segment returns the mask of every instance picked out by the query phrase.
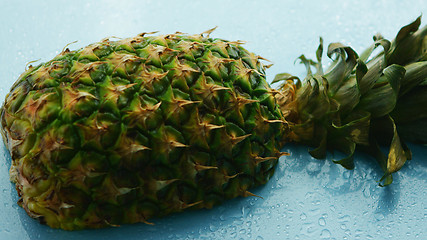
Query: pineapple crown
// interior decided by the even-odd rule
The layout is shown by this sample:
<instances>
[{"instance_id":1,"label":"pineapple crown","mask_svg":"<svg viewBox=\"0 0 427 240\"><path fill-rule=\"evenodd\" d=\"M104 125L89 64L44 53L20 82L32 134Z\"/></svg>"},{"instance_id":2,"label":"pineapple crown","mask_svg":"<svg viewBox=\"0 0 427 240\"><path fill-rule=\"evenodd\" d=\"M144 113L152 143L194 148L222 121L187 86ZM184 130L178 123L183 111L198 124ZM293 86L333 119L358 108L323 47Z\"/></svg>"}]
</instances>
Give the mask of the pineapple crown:
<instances>
[{"instance_id":1,"label":"pineapple crown","mask_svg":"<svg viewBox=\"0 0 427 240\"><path fill-rule=\"evenodd\" d=\"M293 141L305 143L316 147L309 153L316 158L325 158L327 150L338 150L346 154L345 158L334 161L349 169L354 168L353 155L357 147L367 152L376 158L385 173L380 182L381 187L392 183L392 174L400 169L407 160L411 159L411 152L403 140L425 143L427 138L427 129L425 107L427 103L426 87L427 81L427 26L419 30L421 17L401 29L394 40L390 41L379 35L374 36L374 43L359 56L352 48L339 43L331 43L328 48L327 56L333 60L329 68L324 71L322 66L323 44L322 37L316 53L316 60L307 59L303 54L298 59L306 66L307 74L303 82L297 77L287 73L278 74L272 82L282 82L279 96L285 95L290 96L286 102L278 100L292 130ZM371 56L374 50L382 46L382 51L375 56ZM381 150L382 145L388 147L388 155L384 154ZM316 71L312 71L313 66Z\"/></svg>"}]
</instances>

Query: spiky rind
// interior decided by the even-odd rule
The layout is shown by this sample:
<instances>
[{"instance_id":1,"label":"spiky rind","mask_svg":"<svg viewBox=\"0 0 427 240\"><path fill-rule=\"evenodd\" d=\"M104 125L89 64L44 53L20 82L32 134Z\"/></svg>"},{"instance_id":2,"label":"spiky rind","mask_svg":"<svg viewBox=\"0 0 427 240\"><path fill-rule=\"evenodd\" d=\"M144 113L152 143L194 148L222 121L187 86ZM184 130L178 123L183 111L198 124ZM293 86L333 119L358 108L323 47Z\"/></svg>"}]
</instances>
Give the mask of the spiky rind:
<instances>
[{"instance_id":1,"label":"spiky rind","mask_svg":"<svg viewBox=\"0 0 427 240\"><path fill-rule=\"evenodd\" d=\"M7 97L2 110L1 121L4 137L13 159L11 174L21 197L20 203L30 216L36 218L52 227L70 230L86 228L96 228L127 223L146 222L150 219L189 208L209 208L229 198L251 195L247 189L267 182L274 171L285 127L282 115L263 75L264 69L258 57L244 49L239 42L231 42L199 35L190 36L181 34L150 36L142 34L137 37L115 41L105 40L75 51L65 50L51 61L31 68L20 77Z\"/></svg>"}]
</instances>

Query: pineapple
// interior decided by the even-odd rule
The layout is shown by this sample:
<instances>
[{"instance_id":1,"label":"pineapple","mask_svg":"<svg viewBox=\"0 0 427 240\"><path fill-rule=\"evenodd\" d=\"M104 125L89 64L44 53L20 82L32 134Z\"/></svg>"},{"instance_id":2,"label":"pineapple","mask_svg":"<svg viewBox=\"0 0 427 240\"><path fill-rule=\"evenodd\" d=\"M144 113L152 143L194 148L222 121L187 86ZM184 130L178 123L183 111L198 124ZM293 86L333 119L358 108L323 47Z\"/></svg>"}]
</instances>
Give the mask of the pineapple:
<instances>
[{"instance_id":1,"label":"pineapple","mask_svg":"<svg viewBox=\"0 0 427 240\"><path fill-rule=\"evenodd\" d=\"M254 196L249 189L264 184L271 178L280 157L288 154L280 151L285 142L297 142L315 146L311 153L314 157L323 158L328 148L346 152L348 157L337 162L348 168L353 168L352 156L357 146L373 154L384 169L384 186L392 182L391 174L399 169L410 156L410 152L399 137L399 133L411 141L426 142L427 138L421 131L413 136L414 129L423 127L424 113L416 116L407 114L421 111L415 105L423 93L426 74L426 28L417 31L420 24L419 17L415 22L402 29L393 43L378 36L374 45L359 57L351 48L338 44L330 44L328 56L336 55L332 68L324 73L321 66L322 41L317 52L318 62L301 57L309 72L303 84L297 77L285 73L277 75L274 81L282 83L279 89L272 89L266 81L264 59L242 48L242 42L210 38L211 31L196 35L178 33L166 35L141 34L135 37L113 41L106 39L73 52L67 48L49 62L30 68L21 75L7 96L1 111L2 135L12 157L10 176L20 197L19 203L30 216L51 227L72 230L103 227L140 222L149 223L149 219L188 209L210 208L226 200L240 196ZM381 153L378 146L384 142L391 147L388 157ZM384 46L384 52L375 57L369 58L373 49L380 45ZM317 73L312 73L311 66L317 67ZM387 133L383 139L378 133Z\"/></svg>"}]
</instances>

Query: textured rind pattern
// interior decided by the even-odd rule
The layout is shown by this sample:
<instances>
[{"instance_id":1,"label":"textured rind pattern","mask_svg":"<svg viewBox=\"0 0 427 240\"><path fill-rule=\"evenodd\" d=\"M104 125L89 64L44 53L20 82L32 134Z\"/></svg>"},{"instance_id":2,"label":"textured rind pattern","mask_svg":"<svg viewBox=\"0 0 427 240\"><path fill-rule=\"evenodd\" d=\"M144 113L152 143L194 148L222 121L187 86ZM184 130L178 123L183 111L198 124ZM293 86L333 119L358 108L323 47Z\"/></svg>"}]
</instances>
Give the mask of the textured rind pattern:
<instances>
[{"instance_id":1,"label":"textured rind pattern","mask_svg":"<svg viewBox=\"0 0 427 240\"><path fill-rule=\"evenodd\" d=\"M202 35L189 36L180 34L149 36L142 34L137 37L113 41L107 39L76 51L65 50L52 60L36 67L32 67L20 76L8 95L1 112L2 133L12 157L11 178L16 184L21 204L30 216L36 218L52 227L70 230L86 228L96 228L127 223L145 222L149 219L190 208L210 208L226 199L250 195L249 188L266 183L274 171L286 126L270 89L264 78L264 68L258 57L241 47L241 43L209 38Z\"/></svg>"}]
</instances>

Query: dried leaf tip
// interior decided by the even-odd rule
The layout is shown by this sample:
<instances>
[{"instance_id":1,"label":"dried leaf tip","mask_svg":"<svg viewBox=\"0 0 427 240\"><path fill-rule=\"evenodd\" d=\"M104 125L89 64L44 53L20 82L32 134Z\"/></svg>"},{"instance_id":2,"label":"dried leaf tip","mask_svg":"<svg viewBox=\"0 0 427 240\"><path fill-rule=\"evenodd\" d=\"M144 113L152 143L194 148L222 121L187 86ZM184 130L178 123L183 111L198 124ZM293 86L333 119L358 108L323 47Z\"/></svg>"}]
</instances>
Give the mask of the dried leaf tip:
<instances>
[{"instance_id":1,"label":"dried leaf tip","mask_svg":"<svg viewBox=\"0 0 427 240\"><path fill-rule=\"evenodd\" d=\"M208 38L212 32L216 30L218 26L215 26L215 27L205 31L200 34L204 37L207 37ZM205 35L207 36L204 36Z\"/></svg>"}]
</instances>

